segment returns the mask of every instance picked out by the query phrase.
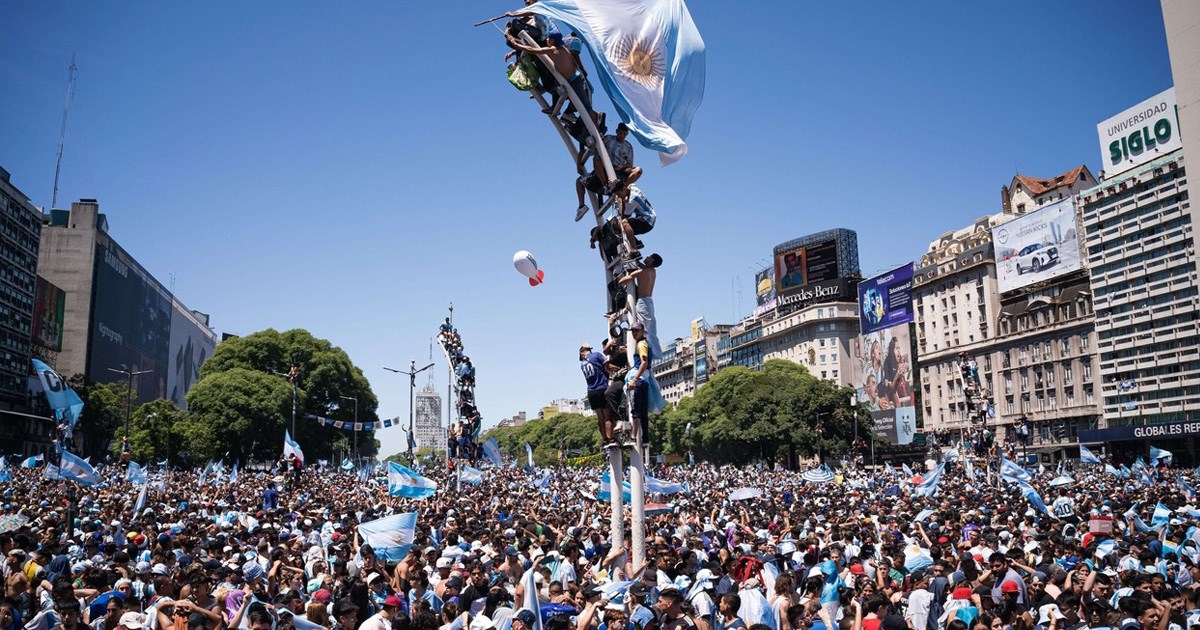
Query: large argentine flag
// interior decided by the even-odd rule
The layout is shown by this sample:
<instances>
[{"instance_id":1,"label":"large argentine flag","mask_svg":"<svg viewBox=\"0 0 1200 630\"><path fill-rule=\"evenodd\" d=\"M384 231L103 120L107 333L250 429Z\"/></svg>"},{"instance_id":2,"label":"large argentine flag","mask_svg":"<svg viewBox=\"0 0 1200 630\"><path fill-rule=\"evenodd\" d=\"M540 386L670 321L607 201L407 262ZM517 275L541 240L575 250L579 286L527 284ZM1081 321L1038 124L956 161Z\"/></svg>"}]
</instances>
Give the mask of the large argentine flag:
<instances>
[{"instance_id":1,"label":"large argentine flag","mask_svg":"<svg viewBox=\"0 0 1200 630\"><path fill-rule=\"evenodd\" d=\"M666 165L681 159L687 151L685 140L689 134L692 118L702 99L705 86L705 52L704 43L683 0L541 0L522 11L540 14L565 24L578 33L591 54L596 76L632 133L644 147L660 152L660 161Z\"/></svg>"},{"instance_id":2,"label":"large argentine flag","mask_svg":"<svg viewBox=\"0 0 1200 630\"><path fill-rule=\"evenodd\" d=\"M475 485L480 485L483 481L483 474L481 470L465 465L459 469L459 480L463 483L467 483Z\"/></svg>"},{"instance_id":3,"label":"large argentine flag","mask_svg":"<svg viewBox=\"0 0 1200 630\"><path fill-rule=\"evenodd\" d=\"M1080 462L1090 464L1098 464L1102 463L1099 457L1094 454L1089 448L1082 444L1080 444Z\"/></svg>"},{"instance_id":4,"label":"large argentine flag","mask_svg":"<svg viewBox=\"0 0 1200 630\"><path fill-rule=\"evenodd\" d=\"M40 360L32 359L32 363L41 383L49 405L56 413L59 419L66 420L73 430L84 405L80 398L52 368Z\"/></svg>"},{"instance_id":5,"label":"large argentine flag","mask_svg":"<svg viewBox=\"0 0 1200 630\"><path fill-rule=\"evenodd\" d=\"M400 562L406 557L413 542L415 531L417 512L411 512L389 516L369 522L359 524L358 531L365 542L371 545L377 557L388 562Z\"/></svg>"},{"instance_id":6,"label":"large argentine flag","mask_svg":"<svg viewBox=\"0 0 1200 630\"><path fill-rule=\"evenodd\" d=\"M1015 483L1023 483L1028 484L1031 480L1031 474L1026 470L1016 463L1007 459L1003 459L1000 470L1000 475L1003 480Z\"/></svg>"},{"instance_id":7,"label":"large argentine flag","mask_svg":"<svg viewBox=\"0 0 1200 630\"><path fill-rule=\"evenodd\" d=\"M932 496L936 491L944 470L944 464L939 464L934 471L926 476L921 483L913 487L913 495L928 497Z\"/></svg>"},{"instance_id":8,"label":"large argentine flag","mask_svg":"<svg viewBox=\"0 0 1200 630\"><path fill-rule=\"evenodd\" d=\"M69 452L64 450L62 456L59 468L59 472L63 478L74 481L82 485L89 486L93 485L99 482L99 475L92 466L82 459L75 455Z\"/></svg>"},{"instance_id":9,"label":"large argentine flag","mask_svg":"<svg viewBox=\"0 0 1200 630\"><path fill-rule=\"evenodd\" d=\"M407 498L426 498L436 493L437 487L435 482L422 476L414 471L393 461L389 462L388 475L388 488L390 496L399 496Z\"/></svg>"}]
</instances>

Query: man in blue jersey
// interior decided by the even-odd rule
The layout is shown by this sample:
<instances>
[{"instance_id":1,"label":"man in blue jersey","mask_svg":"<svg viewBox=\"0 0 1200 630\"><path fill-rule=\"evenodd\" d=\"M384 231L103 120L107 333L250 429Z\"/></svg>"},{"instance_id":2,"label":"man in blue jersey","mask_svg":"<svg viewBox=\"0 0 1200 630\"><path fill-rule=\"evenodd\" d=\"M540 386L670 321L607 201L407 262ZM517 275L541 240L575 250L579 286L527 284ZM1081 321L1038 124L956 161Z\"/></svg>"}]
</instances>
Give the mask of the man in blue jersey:
<instances>
[{"instance_id":1,"label":"man in blue jersey","mask_svg":"<svg viewBox=\"0 0 1200 630\"><path fill-rule=\"evenodd\" d=\"M609 411L605 396L609 383L606 367L606 357L601 353L593 350L589 342L580 343L579 351L580 365L586 381L586 398L590 407L596 412L600 433L603 443L603 448L607 449L616 446L613 419Z\"/></svg>"}]
</instances>

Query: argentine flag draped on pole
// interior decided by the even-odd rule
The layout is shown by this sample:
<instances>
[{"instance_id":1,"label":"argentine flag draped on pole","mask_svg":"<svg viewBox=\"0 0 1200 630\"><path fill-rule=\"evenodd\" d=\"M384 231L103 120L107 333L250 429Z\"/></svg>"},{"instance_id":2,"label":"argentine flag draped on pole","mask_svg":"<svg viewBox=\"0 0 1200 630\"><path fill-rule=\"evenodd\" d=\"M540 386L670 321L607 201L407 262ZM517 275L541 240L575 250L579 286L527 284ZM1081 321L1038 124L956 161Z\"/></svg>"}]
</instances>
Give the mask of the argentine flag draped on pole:
<instances>
[{"instance_id":1,"label":"argentine flag draped on pole","mask_svg":"<svg viewBox=\"0 0 1200 630\"><path fill-rule=\"evenodd\" d=\"M416 511L389 516L369 522L359 524L358 531L364 542L370 544L376 555L387 562L399 562L405 559L413 543L417 516Z\"/></svg>"},{"instance_id":2,"label":"argentine flag draped on pole","mask_svg":"<svg viewBox=\"0 0 1200 630\"><path fill-rule=\"evenodd\" d=\"M85 486L92 486L99 482L99 475L91 465L77 456L69 452L64 450L61 459L58 473L64 478L75 482Z\"/></svg>"},{"instance_id":3,"label":"argentine flag draped on pole","mask_svg":"<svg viewBox=\"0 0 1200 630\"><path fill-rule=\"evenodd\" d=\"M52 368L40 360L32 359L32 363L41 383L49 405L55 412L57 420L65 420L73 431L84 405L80 398Z\"/></svg>"},{"instance_id":4,"label":"argentine flag draped on pole","mask_svg":"<svg viewBox=\"0 0 1200 630\"><path fill-rule=\"evenodd\" d=\"M525 442L525 447L527 454L528 465L531 467L535 466L532 446L527 442Z\"/></svg>"},{"instance_id":5,"label":"argentine flag draped on pole","mask_svg":"<svg viewBox=\"0 0 1200 630\"><path fill-rule=\"evenodd\" d=\"M389 495L410 498L426 498L436 493L437 487L435 482L422 476L416 472L393 461L389 463L389 468L387 477Z\"/></svg>"},{"instance_id":6,"label":"argentine flag draped on pole","mask_svg":"<svg viewBox=\"0 0 1200 630\"><path fill-rule=\"evenodd\" d=\"M1082 444L1079 445L1080 453L1080 462L1088 464L1098 464L1102 463L1099 457L1094 454L1089 448Z\"/></svg>"},{"instance_id":7,"label":"argentine flag draped on pole","mask_svg":"<svg viewBox=\"0 0 1200 630\"><path fill-rule=\"evenodd\" d=\"M659 152L662 165L674 163L687 153L686 139L689 134L692 118L702 99L705 87L705 50L704 43L683 0L542 0L517 12L539 14L567 25L579 35L591 56L595 70L591 75L599 81L632 133L644 147Z\"/></svg>"},{"instance_id":8,"label":"argentine flag draped on pole","mask_svg":"<svg viewBox=\"0 0 1200 630\"><path fill-rule=\"evenodd\" d=\"M486 457L496 466L502 466L502 461L501 454L498 445L493 438L489 438L483 445L483 450Z\"/></svg>"},{"instance_id":9,"label":"argentine flag draped on pole","mask_svg":"<svg viewBox=\"0 0 1200 630\"><path fill-rule=\"evenodd\" d=\"M303 466L304 460L304 455L297 442L294 441L286 428L285 431L283 453L284 457L291 453L296 455L297 458Z\"/></svg>"},{"instance_id":10,"label":"argentine flag draped on pole","mask_svg":"<svg viewBox=\"0 0 1200 630\"><path fill-rule=\"evenodd\" d=\"M141 488L133 509L136 517L145 507L147 496L148 483L142 483Z\"/></svg>"}]
</instances>

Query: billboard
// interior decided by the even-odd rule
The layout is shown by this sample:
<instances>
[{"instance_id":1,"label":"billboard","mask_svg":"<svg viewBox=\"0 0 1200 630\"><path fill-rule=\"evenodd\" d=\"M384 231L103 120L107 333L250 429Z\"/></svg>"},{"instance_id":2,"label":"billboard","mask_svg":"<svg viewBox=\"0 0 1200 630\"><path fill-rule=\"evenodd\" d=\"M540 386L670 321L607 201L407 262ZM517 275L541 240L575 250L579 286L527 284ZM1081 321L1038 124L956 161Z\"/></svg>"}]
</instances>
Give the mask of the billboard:
<instances>
[{"instance_id":1,"label":"billboard","mask_svg":"<svg viewBox=\"0 0 1200 630\"><path fill-rule=\"evenodd\" d=\"M186 409L185 395L198 378L199 367L213 352L218 340L215 332L208 328L206 321L189 310L177 300L172 300L172 310L170 324L169 352L166 383L168 395L181 409Z\"/></svg>"},{"instance_id":2,"label":"billboard","mask_svg":"<svg viewBox=\"0 0 1200 630\"><path fill-rule=\"evenodd\" d=\"M913 283L913 264L909 263L899 268L858 283L858 298L860 321L860 330L863 334L914 321L911 292Z\"/></svg>"},{"instance_id":3,"label":"billboard","mask_svg":"<svg viewBox=\"0 0 1200 630\"><path fill-rule=\"evenodd\" d=\"M1007 292L1082 269L1082 261L1076 224L1074 198L1066 198L992 229L997 263L997 281L1001 292Z\"/></svg>"},{"instance_id":4,"label":"billboard","mask_svg":"<svg viewBox=\"0 0 1200 630\"><path fill-rule=\"evenodd\" d=\"M873 420L875 432L888 438L894 444L903 445L912 443L916 425L911 346L910 324L903 324L861 335L851 340L851 358L858 403L867 409Z\"/></svg>"},{"instance_id":5,"label":"billboard","mask_svg":"<svg viewBox=\"0 0 1200 630\"><path fill-rule=\"evenodd\" d=\"M820 242L796 247L775 253L774 273L776 280L776 294L783 295L797 291L811 284L832 281L840 278L836 241L831 239Z\"/></svg>"},{"instance_id":6,"label":"billboard","mask_svg":"<svg viewBox=\"0 0 1200 630\"><path fill-rule=\"evenodd\" d=\"M66 294L63 290L38 275L36 281L32 325L32 344L57 352L61 351L62 343Z\"/></svg>"},{"instance_id":7,"label":"billboard","mask_svg":"<svg viewBox=\"0 0 1200 630\"><path fill-rule=\"evenodd\" d=\"M1110 177L1150 161L1182 147L1177 115L1176 96L1172 87L1098 124L1097 129L1102 157L1104 176Z\"/></svg>"},{"instance_id":8,"label":"billboard","mask_svg":"<svg viewBox=\"0 0 1200 630\"><path fill-rule=\"evenodd\" d=\"M92 328L88 358L88 375L94 381L107 382L128 378L111 369L127 369L135 371L150 371L134 378L133 383L139 403L166 397L172 304L170 294L129 255L113 242L97 243L94 275Z\"/></svg>"},{"instance_id":9,"label":"billboard","mask_svg":"<svg viewBox=\"0 0 1200 630\"><path fill-rule=\"evenodd\" d=\"M774 309L776 305L775 276L773 267L769 267L755 274L755 284L756 306L754 313L757 316Z\"/></svg>"}]
</instances>

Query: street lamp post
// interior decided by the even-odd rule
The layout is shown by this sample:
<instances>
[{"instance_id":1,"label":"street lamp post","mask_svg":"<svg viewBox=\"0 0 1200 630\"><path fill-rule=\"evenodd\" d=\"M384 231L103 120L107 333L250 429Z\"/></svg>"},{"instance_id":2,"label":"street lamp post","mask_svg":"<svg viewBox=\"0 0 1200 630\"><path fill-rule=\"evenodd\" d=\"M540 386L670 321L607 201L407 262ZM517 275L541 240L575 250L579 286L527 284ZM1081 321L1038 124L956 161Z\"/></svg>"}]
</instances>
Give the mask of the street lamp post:
<instances>
[{"instance_id":1,"label":"street lamp post","mask_svg":"<svg viewBox=\"0 0 1200 630\"><path fill-rule=\"evenodd\" d=\"M295 424L297 407L297 384L299 373L296 365L293 363L290 367L287 373L283 373L272 371L270 373L283 377L288 380L292 388L292 402L291 425L290 432L294 439L296 432Z\"/></svg>"},{"instance_id":2,"label":"street lamp post","mask_svg":"<svg viewBox=\"0 0 1200 630\"><path fill-rule=\"evenodd\" d=\"M341 400L354 400L354 424L352 433L353 435L353 449L355 465L359 465L359 457L357 447L358 419L358 400L357 396L353 397L344 396L340 396Z\"/></svg>"},{"instance_id":3,"label":"street lamp post","mask_svg":"<svg viewBox=\"0 0 1200 630\"><path fill-rule=\"evenodd\" d=\"M409 444L415 443L414 427L415 385L416 375L432 367L435 363L431 363L419 369L416 369L415 360L410 362L410 371L405 371L386 367L382 368L395 373L408 375L410 378L410 420L409 433L410 437ZM410 456L413 451L410 445ZM449 399L447 403L449 406Z\"/></svg>"},{"instance_id":4,"label":"street lamp post","mask_svg":"<svg viewBox=\"0 0 1200 630\"><path fill-rule=\"evenodd\" d=\"M129 437L131 417L132 410L131 406L132 398L132 385L134 376L152 372L153 370L134 371L122 363L121 369L113 368L107 368L108 370L116 373L127 375L126 419L124 431L124 436L122 448L122 453L129 452Z\"/></svg>"}]
</instances>

